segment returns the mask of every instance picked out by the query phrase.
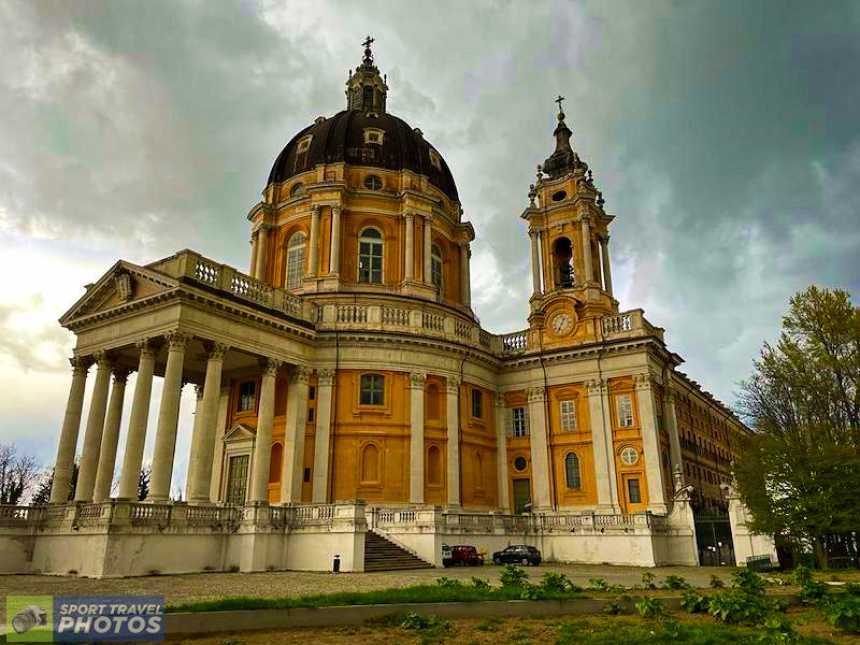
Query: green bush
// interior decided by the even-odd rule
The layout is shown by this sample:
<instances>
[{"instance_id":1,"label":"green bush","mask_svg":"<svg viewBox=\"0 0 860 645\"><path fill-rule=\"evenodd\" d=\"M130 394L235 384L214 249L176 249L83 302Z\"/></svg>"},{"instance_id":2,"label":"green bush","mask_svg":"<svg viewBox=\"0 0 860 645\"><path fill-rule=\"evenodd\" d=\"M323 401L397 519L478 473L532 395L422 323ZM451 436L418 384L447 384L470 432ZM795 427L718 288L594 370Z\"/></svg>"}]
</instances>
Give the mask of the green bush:
<instances>
[{"instance_id":1,"label":"green bush","mask_svg":"<svg viewBox=\"0 0 860 645\"><path fill-rule=\"evenodd\" d=\"M860 596L860 583L848 583L844 589L847 594L856 596Z\"/></svg>"},{"instance_id":2,"label":"green bush","mask_svg":"<svg viewBox=\"0 0 860 645\"><path fill-rule=\"evenodd\" d=\"M825 583L816 581L810 579L802 585L799 593L799 597L802 603L807 604L817 604L828 595L828 587Z\"/></svg>"},{"instance_id":3,"label":"green bush","mask_svg":"<svg viewBox=\"0 0 860 645\"><path fill-rule=\"evenodd\" d=\"M542 578L541 587L547 591L566 592L573 590L577 590L571 581L563 574L552 572L546 572Z\"/></svg>"},{"instance_id":4,"label":"green bush","mask_svg":"<svg viewBox=\"0 0 860 645\"><path fill-rule=\"evenodd\" d=\"M813 580L812 569L808 566L801 564L792 571L792 580L797 586L801 586Z\"/></svg>"},{"instance_id":5,"label":"green bush","mask_svg":"<svg viewBox=\"0 0 860 645\"><path fill-rule=\"evenodd\" d=\"M436 582L437 585L444 588L458 588L463 586L463 584L460 580L448 578L443 576L437 579Z\"/></svg>"},{"instance_id":6,"label":"green bush","mask_svg":"<svg viewBox=\"0 0 860 645\"><path fill-rule=\"evenodd\" d=\"M682 576L672 575L668 575L664 580L663 586L667 589L677 590L684 589L688 589L692 586Z\"/></svg>"},{"instance_id":7,"label":"green bush","mask_svg":"<svg viewBox=\"0 0 860 645\"><path fill-rule=\"evenodd\" d=\"M853 593L846 593L832 596L821 607L825 616L830 623L840 629L851 632L860 632L860 596Z\"/></svg>"},{"instance_id":8,"label":"green bush","mask_svg":"<svg viewBox=\"0 0 860 645\"><path fill-rule=\"evenodd\" d=\"M406 630L419 632L422 645L427 645L440 642L444 640L452 630L452 625L450 621L434 616L424 616L414 613L408 613L402 622L401 627Z\"/></svg>"},{"instance_id":9,"label":"green bush","mask_svg":"<svg viewBox=\"0 0 860 645\"><path fill-rule=\"evenodd\" d=\"M658 598L644 597L634 603L635 608L641 617L646 618L655 618L664 615L665 611L665 608L662 602Z\"/></svg>"},{"instance_id":10,"label":"green bush","mask_svg":"<svg viewBox=\"0 0 860 645\"><path fill-rule=\"evenodd\" d=\"M755 572L747 568L740 568L732 573L733 586L740 589L749 594L760 595L764 593L765 583L762 577Z\"/></svg>"},{"instance_id":11,"label":"green bush","mask_svg":"<svg viewBox=\"0 0 860 645\"><path fill-rule=\"evenodd\" d=\"M681 608L688 613L705 613L708 609L708 605L709 599L705 596L702 595L691 589L687 589L683 594L681 604Z\"/></svg>"},{"instance_id":12,"label":"green bush","mask_svg":"<svg viewBox=\"0 0 860 645\"><path fill-rule=\"evenodd\" d=\"M792 645L801 642L797 634L788 620L781 616L769 616L761 626L758 641L765 645Z\"/></svg>"},{"instance_id":13,"label":"green bush","mask_svg":"<svg viewBox=\"0 0 860 645\"><path fill-rule=\"evenodd\" d=\"M604 607L602 611L606 614L611 615L618 615L624 612L624 602L630 599L626 597L620 596L615 599L608 602Z\"/></svg>"},{"instance_id":14,"label":"green bush","mask_svg":"<svg viewBox=\"0 0 860 645\"><path fill-rule=\"evenodd\" d=\"M743 589L738 587L719 592L710 597L708 604L708 613L723 623L737 624L754 624L760 622L775 609L774 604L768 601L763 594L748 593Z\"/></svg>"},{"instance_id":15,"label":"green bush","mask_svg":"<svg viewBox=\"0 0 860 645\"><path fill-rule=\"evenodd\" d=\"M656 577L653 573L649 572L645 572L641 574L642 585L645 589L649 589L653 590L657 588L656 582Z\"/></svg>"},{"instance_id":16,"label":"green bush","mask_svg":"<svg viewBox=\"0 0 860 645\"><path fill-rule=\"evenodd\" d=\"M725 588L725 583L721 578L715 574L711 574L710 579L710 588Z\"/></svg>"},{"instance_id":17,"label":"green bush","mask_svg":"<svg viewBox=\"0 0 860 645\"><path fill-rule=\"evenodd\" d=\"M524 583L521 587L521 593L520 598L523 600L543 600L548 596L547 591L538 585L532 585L528 583Z\"/></svg>"},{"instance_id":18,"label":"green bush","mask_svg":"<svg viewBox=\"0 0 860 645\"><path fill-rule=\"evenodd\" d=\"M610 588L608 584L605 579L601 578L590 578L588 581L588 585L586 588L593 591L606 591Z\"/></svg>"},{"instance_id":19,"label":"green bush","mask_svg":"<svg viewBox=\"0 0 860 645\"><path fill-rule=\"evenodd\" d=\"M489 591L491 587L489 581L476 577L471 577L471 586L476 589L484 591Z\"/></svg>"},{"instance_id":20,"label":"green bush","mask_svg":"<svg viewBox=\"0 0 860 645\"><path fill-rule=\"evenodd\" d=\"M503 587L522 587L527 584L528 576L527 572L522 568L516 565L508 564L503 567L500 577L501 583Z\"/></svg>"}]
</instances>

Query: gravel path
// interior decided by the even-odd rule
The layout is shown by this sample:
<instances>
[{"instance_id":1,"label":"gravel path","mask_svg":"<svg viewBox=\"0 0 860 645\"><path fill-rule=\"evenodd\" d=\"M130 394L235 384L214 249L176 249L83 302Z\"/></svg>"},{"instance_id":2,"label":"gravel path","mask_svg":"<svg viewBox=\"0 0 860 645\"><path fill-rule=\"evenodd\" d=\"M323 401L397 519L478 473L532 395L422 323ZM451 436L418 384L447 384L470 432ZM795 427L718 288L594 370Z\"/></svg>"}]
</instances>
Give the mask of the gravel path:
<instances>
[{"instance_id":1,"label":"gravel path","mask_svg":"<svg viewBox=\"0 0 860 645\"><path fill-rule=\"evenodd\" d=\"M10 594L33 595L47 594L58 595L165 595L168 603L239 595L252 596L288 596L341 591L364 591L432 582L443 576L468 580L474 575L498 585L501 568L492 564L476 568L428 569L409 571L337 574L310 572L214 573L152 576L120 579L93 579L74 577L23 575L0 575L0 597ZM547 571L562 572L580 586L586 586L589 578L604 578L608 583L629 586L641 583L642 572L649 571L657 576L657 581L670 574L680 575L695 586L707 587L712 573L727 579L733 569L701 567L664 567L649 569L644 568L602 565L547 564L527 569L534 583Z\"/></svg>"}]
</instances>

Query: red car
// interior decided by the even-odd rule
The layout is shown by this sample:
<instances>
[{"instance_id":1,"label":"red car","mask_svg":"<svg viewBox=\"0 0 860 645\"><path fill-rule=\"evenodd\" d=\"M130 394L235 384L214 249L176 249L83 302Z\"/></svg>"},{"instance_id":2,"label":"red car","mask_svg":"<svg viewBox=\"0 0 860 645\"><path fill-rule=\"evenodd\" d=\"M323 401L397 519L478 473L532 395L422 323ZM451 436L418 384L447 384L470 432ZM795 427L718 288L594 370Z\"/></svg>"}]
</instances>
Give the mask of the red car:
<instances>
[{"instance_id":1,"label":"red car","mask_svg":"<svg viewBox=\"0 0 860 645\"><path fill-rule=\"evenodd\" d=\"M484 564L484 560L475 547L468 545L456 545L454 546L442 545L442 562L444 567L455 566L480 566Z\"/></svg>"}]
</instances>

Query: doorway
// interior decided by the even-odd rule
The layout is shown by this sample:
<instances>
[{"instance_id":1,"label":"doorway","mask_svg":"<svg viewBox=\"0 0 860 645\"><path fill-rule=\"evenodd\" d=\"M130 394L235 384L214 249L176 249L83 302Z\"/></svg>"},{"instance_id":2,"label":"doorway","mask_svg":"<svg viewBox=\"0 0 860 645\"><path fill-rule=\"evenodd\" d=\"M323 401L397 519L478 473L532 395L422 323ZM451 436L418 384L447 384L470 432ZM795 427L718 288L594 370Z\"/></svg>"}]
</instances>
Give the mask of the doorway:
<instances>
[{"instance_id":1,"label":"doorway","mask_svg":"<svg viewBox=\"0 0 860 645\"><path fill-rule=\"evenodd\" d=\"M530 491L530 479L527 478L513 479L513 491L514 513L518 515L527 511L527 505L530 501L531 494Z\"/></svg>"},{"instance_id":2,"label":"doorway","mask_svg":"<svg viewBox=\"0 0 860 645\"><path fill-rule=\"evenodd\" d=\"M249 459L248 455L231 456L229 460L226 500L227 504L244 505L246 496L247 482Z\"/></svg>"}]
</instances>

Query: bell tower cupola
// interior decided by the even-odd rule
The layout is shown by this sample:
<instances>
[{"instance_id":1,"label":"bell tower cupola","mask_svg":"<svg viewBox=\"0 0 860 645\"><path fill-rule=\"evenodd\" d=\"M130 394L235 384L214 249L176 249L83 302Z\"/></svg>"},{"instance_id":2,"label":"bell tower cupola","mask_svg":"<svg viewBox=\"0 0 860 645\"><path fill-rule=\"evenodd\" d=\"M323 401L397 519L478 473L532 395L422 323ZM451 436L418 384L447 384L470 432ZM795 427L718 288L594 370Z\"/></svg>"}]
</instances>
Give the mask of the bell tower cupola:
<instances>
[{"instance_id":1,"label":"bell tower cupola","mask_svg":"<svg viewBox=\"0 0 860 645\"><path fill-rule=\"evenodd\" d=\"M556 126L554 130L555 150L537 169L536 182L530 186L528 206L521 215L529 224L533 286L530 321L533 327L547 330L548 334L565 332L572 333L577 326L570 322L595 319L617 310L617 302L613 299L608 243L608 228L614 216L605 213L602 193L596 188L592 171L573 149L572 140L573 133L566 123L566 116L562 108L563 97L559 96L555 101L559 105Z\"/></svg>"},{"instance_id":2,"label":"bell tower cupola","mask_svg":"<svg viewBox=\"0 0 860 645\"><path fill-rule=\"evenodd\" d=\"M354 71L350 70L349 77L346 84L347 110L357 110L367 113L383 114L386 110L387 87L387 77L380 76L379 69L375 66L371 46L375 40L368 35L363 43L364 49L364 54L362 62Z\"/></svg>"}]
</instances>

